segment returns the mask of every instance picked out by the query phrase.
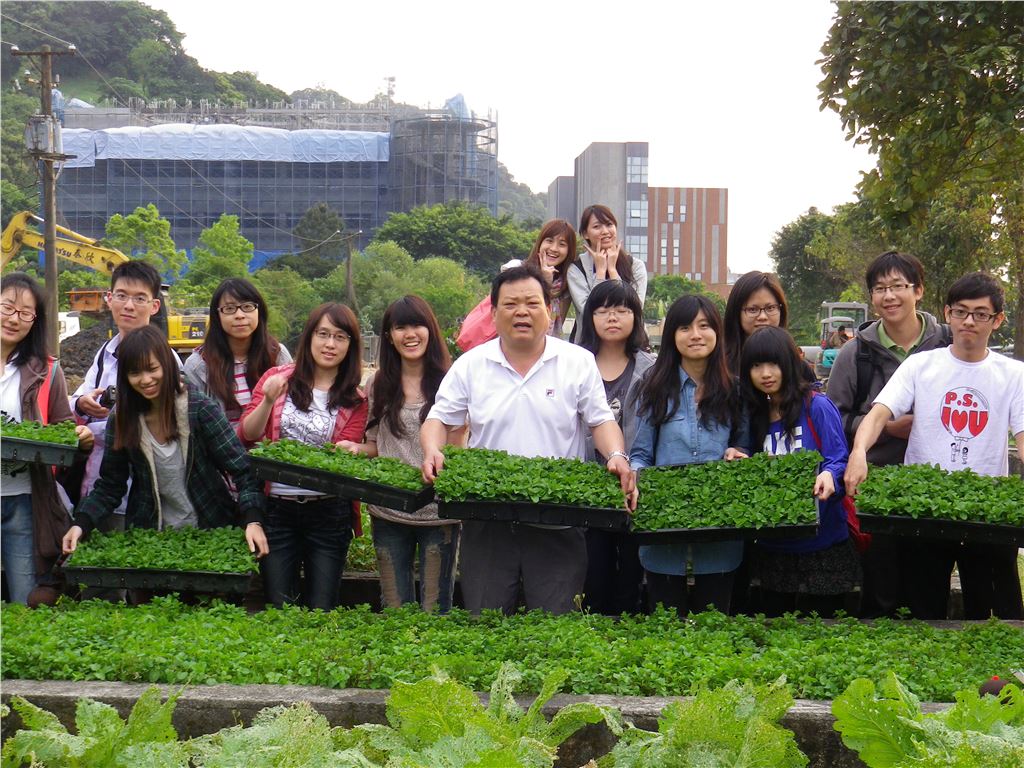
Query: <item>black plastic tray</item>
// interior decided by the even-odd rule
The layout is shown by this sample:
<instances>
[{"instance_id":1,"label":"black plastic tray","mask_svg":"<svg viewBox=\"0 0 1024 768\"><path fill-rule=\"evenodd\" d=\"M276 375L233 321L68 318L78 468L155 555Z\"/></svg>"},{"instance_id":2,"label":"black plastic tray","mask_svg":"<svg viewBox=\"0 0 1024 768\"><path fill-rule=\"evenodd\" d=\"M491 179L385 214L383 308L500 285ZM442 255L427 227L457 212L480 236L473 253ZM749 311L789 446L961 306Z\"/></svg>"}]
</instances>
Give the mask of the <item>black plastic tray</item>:
<instances>
[{"instance_id":1,"label":"black plastic tray","mask_svg":"<svg viewBox=\"0 0 1024 768\"><path fill-rule=\"evenodd\" d=\"M634 530L632 536L639 544L654 545L740 540L759 540L809 538L817 535L818 527L815 523L805 525L786 525L758 528L730 528L722 527L710 528L642 530Z\"/></svg>"},{"instance_id":2,"label":"black plastic tray","mask_svg":"<svg viewBox=\"0 0 1024 768\"><path fill-rule=\"evenodd\" d=\"M146 589L243 594L248 593L253 573L225 573L205 571L184 571L152 569L82 567L68 565L63 570L69 583L104 588Z\"/></svg>"},{"instance_id":3,"label":"black plastic tray","mask_svg":"<svg viewBox=\"0 0 1024 768\"><path fill-rule=\"evenodd\" d=\"M902 536L987 543L1014 544L1019 547L1024 547L1024 527L965 521L954 521L932 518L914 518L898 515L875 515L858 512L862 532Z\"/></svg>"},{"instance_id":4,"label":"black plastic tray","mask_svg":"<svg viewBox=\"0 0 1024 768\"><path fill-rule=\"evenodd\" d=\"M470 500L459 502L438 502L439 517L447 519L494 521L506 521L535 524L582 527L621 531L628 531L632 520L623 508L599 508L519 501Z\"/></svg>"},{"instance_id":5,"label":"black plastic tray","mask_svg":"<svg viewBox=\"0 0 1024 768\"><path fill-rule=\"evenodd\" d=\"M77 446L73 446L29 440L24 438L4 437L0 441L0 455L3 461L15 461L37 463L62 467L68 467L77 461L87 457L87 452L80 451Z\"/></svg>"},{"instance_id":6,"label":"black plastic tray","mask_svg":"<svg viewBox=\"0 0 1024 768\"><path fill-rule=\"evenodd\" d=\"M420 491L411 491L319 469L305 467L256 456L249 456L258 478L334 495L347 499L358 499L363 502L409 513L416 511L434 500L434 489L430 486L424 486Z\"/></svg>"}]
</instances>

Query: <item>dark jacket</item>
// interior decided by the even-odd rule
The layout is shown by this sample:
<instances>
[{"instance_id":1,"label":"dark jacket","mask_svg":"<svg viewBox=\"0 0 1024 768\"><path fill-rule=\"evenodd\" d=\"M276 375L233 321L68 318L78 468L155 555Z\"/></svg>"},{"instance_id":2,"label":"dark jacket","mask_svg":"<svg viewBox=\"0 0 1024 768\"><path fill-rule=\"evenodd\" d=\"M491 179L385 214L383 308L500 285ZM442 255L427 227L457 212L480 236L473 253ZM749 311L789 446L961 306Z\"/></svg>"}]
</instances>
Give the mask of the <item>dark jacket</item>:
<instances>
[{"instance_id":1,"label":"dark jacket","mask_svg":"<svg viewBox=\"0 0 1024 768\"><path fill-rule=\"evenodd\" d=\"M901 360L881 344L878 332L879 319L860 325L855 338L841 348L832 367L827 384L827 396L837 407L842 417L848 444L852 446L853 439L863 417L871 408L875 399L899 366ZM889 436L884 431L874 445L867 452L867 462L876 465L902 464L908 441ZM925 325L923 337L919 346L912 354L948 345L948 336L943 332L943 328L931 314L921 312ZM873 364L866 396L861 404L855 408L857 381L857 355L860 344L870 350Z\"/></svg>"},{"instance_id":2,"label":"dark jacket","mask_svg":"<svg viewBox=\"0 0 1024 768\"><path fill-rule=\"evenodd\" d=\"M185 447L187 494L198 516L200 527L207 528L262 522L264 496L249 463L248 456L218 403L189 384L177 404L179 439ZM117 410L111 413L106 429L106 449L94 489L75 509L75 522L86 534L118 506L125 492L129 475L132 479L126 508L126 527L161 528L162 522L152 454L147 445L132 449L114 450ZM238 503L233 500L223 475L230 475L238 492Z\"/></svg>"},{"instance_id":3,"label":"dark jacket","mask_svg":"<svg viewBox=\"0 0 1024 768\"><path fill-rule=\"evenodd\" d=\"M46 576L61 553L61 540L70 525L70 518L58 493L52 467L34 463L29 465L32 493L33 539L36 574L43 582L48 582ZM20 393L23 420L40 420L38 394L49 369L49 361L33 358L21 366ZM48 416L47 422L51 424L75 420L69 404L65 375L56 362L49 395Z\"/></svg>"}]
</instances>

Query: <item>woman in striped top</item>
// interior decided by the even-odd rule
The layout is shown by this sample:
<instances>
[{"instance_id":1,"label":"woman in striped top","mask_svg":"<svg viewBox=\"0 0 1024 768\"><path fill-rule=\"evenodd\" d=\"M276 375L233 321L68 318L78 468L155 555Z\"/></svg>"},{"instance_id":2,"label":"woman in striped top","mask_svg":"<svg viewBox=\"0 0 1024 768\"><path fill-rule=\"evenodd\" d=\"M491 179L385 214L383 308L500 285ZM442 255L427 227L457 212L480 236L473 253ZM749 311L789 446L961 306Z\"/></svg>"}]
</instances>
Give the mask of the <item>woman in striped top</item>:
<instances>
[{"instance_id":1,"label":"woman in striped top","mask_svg":"<svg viewBox=\"0 0 1024 768\"><path fill-rule=\"evenodd\" d=\"M212 296L209 315L210 320L205 341L185 362L184 369L187 380L220 403L233 427L237 426L243 410L252 398L252 389L264 373L272 367L289 363L292 359L287 349L269 334L267 305L254 285L246 279L230 278L221 282Z\"/></svg>"}]
</instances>

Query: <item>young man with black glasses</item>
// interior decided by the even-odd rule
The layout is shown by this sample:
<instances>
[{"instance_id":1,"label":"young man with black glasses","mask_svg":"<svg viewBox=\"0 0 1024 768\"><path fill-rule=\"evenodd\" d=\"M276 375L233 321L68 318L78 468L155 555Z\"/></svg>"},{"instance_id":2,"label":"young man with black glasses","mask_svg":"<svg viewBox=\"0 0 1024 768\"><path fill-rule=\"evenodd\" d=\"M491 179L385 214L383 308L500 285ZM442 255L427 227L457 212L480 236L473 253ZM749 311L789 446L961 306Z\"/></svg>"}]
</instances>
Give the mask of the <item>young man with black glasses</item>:
<instances>
[{"instance_id":1,"label":"young man with black glasses","mask_svg":"<svg viewBox=\"0 0 1024 768\"><path fill-rule=\"evenodd\" d=\"M904 360L918 353L949 345L951 338L948 327L939 323L934 316L918 308L924 294L925 275L922 263L912 254L890 251L875 258L866 270L865 280L872 307L878 319L859 326L853 341L842 346L836 356L828 378L827 394L840 411L848 443L851 449L857 429L878 395ZM865 617L894 616L901 606L920 610L919 601L909 590L908 574L921 543L900 537L875 534L862 560L864 580L860 615ZM869 464L880 466L903 463L914 414L910 413L886 423L878 440L867 452Z\"/></svg>"},{"instance_id":2,"label":"young man with black glasses","mask_svg":"<svg viewBox=\"0 0 1024 768\"><path fill-rule=\"evenodd\" d=\"M1007 432L1012 432L1018 445L1024 445L1024 363L988 350L989 337L1003 322L1004 291L997 279L980 271L961 278L949 289L944 313L952 331L952 346L912 356L900 366L876 398L870 411L861 421L850 454L845 480L847 493L853 493L868 474L867 450L874 445L888 422L914 412L904 463L929 463L950 471L968 468L979 474L998 476L1008 475ZM944 618L953 561L958 562L967 619L986 619L993 613L1002 619L1022 619L1024 612L1016 566L1017 548L1012 544L965 544L948 547L928 541L936 556L919 562L908 576L918 597L928 600L924 607L943 615L921 618Z\"/></svg>"}]
</instances>

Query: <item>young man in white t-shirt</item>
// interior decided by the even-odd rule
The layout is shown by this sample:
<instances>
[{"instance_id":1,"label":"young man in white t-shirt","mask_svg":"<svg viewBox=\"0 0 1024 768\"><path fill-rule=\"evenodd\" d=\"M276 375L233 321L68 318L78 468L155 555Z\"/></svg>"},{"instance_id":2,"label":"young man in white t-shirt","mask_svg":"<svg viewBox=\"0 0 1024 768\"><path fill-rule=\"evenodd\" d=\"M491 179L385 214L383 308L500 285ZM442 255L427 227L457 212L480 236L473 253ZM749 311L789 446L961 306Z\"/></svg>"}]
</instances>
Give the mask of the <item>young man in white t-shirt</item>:
<instances>
[{"instance_id":1,"label":"young man in white t-shirt","mask_svg":"<svg viewBox=\"0 0 1024 768\"><path fill-rule=\"evenodd\" d=\"M914 354L904 361L877 397L857 431L845 476L847 492L853 494L868 473L866 451L875 443L888 420L915 413L904 462L934 464L950 471L970 468L978 474L1005 476L1008 472L1007 432L1013 432L1017 445L1024 445L1024 363L987 350L988 339L1005 319L1003 288L993 276L978 272L959 279L949 290L944 313L954 338L950 347ZM1003 619L1024 619L1020 585L1016 568L1016 547L1012 544L987 545L967 543L953 549L936 545L936 552L950 552L914 578L930 581L925 591L936 590L948 596L949 578L954 559L959 565L967 619L985 619L993 612Z\"/></svg>"}]
</instances>

